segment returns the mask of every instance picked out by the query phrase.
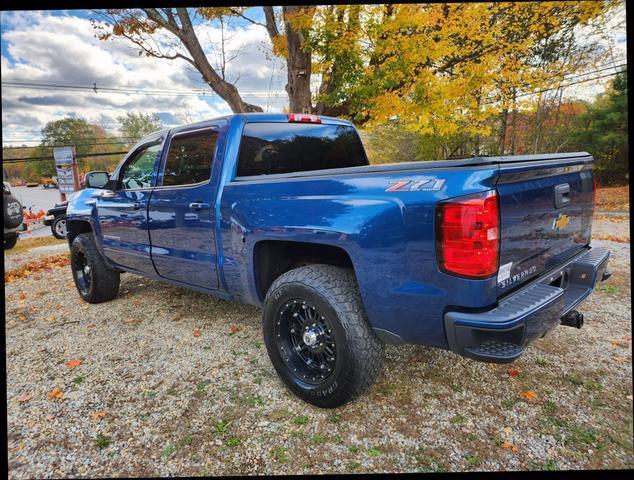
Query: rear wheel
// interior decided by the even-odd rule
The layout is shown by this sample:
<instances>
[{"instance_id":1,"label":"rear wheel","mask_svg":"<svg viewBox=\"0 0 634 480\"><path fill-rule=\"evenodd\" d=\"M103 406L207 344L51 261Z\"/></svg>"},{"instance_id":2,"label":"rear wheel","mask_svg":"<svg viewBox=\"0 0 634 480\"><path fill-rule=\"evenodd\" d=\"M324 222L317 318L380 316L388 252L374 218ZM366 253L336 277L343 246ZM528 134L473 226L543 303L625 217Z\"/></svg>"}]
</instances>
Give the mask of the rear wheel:
<instances>
[{"instance_id":1,"label":"rear wheel","mask_svg":"<svg viewBox=\"0 0 634 480\"><path fill-rule=\"evenodd\" d=\"M268 290L263 309L263 323L264 337L268 353L275 369L290 390L305 401L320 407L331 408L339 406L355 398L372 384L378 375L382 364L383 346L370 327L367 321L353 272L349 269L327 265L312 265L292 270L279 277Z\"/></svg>"},{"instance_id":2,"label":"rear wheel","mask_svg":"<svg viewBox=\"0 0 634 480\"><path fill-rule=\"evenodd\" d=\"M119 289L120 279L120 273L107 267L102 256L97 249L91 233L85 233L77 236L73 241L71 248L71 267L76 287L82 299L90 303L99 303L111 300L116 297Z\"/></svg>"},{"instance_id":3,"label":"rear wheel","mask_svg":"<svg viewBox=\"0 0 634 480\"><path fill-rule=\"evenodd\" d=\"M51 229L54 236L59 239L65 239L67 235L66 219L66 215L58 215L54 220L51 226Z\"/></svg>"}]
</instances>

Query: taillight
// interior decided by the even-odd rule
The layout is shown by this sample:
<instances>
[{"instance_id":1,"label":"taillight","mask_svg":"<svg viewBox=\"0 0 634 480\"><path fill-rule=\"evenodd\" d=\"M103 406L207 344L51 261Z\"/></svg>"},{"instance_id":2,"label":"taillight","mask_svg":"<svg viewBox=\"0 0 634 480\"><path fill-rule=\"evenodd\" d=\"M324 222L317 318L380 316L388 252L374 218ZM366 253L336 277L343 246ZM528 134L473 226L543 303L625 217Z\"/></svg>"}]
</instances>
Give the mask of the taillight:
<instances>
[{"instance_id":1,"label":"taillight","mask_svg":"<svg viewBox=\"0 0 634 480\"><path fill-rule=\"evenodd\" d=\"M321 123L321 120L319 116L311 114L288 114L288 121L291 122L314 123Z\"/></svg>"},{"instance_id":2,"label":"taillight","mask_svg":"<svg viewBox=\"0 0 634 480\"><path fill-rule=\"evenodd\" d=\"M490 276L497 273L498 269L499 245L499 209L497 192L493 190L480 194L458 197L439 204L436 211L436 235L438 264L442 271L450 274L472 278L481 278Z\"/></svg>"}]
</instances>

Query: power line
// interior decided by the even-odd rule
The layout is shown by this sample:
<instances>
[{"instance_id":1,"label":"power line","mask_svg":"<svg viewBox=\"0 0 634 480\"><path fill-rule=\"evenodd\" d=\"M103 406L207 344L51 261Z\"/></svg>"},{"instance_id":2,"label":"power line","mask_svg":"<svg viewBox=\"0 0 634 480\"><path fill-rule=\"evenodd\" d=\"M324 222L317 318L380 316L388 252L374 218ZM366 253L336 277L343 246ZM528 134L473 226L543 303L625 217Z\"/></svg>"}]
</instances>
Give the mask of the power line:
<instances>
[{"instance_id":1,"label":"power line","mask_svg":"<svg viewBox=\"0 0 634 480\"><path fill-rule=\"evenodd\" d=\"M135 141L139 138L130 136L118 137L105 137L77 137L65 139L69 142L95 140L95 141L104 140L115 140L119 139L124 140L130 140ZM28 142L40 142L43 140L41 139L20 139L2 140L3 143ZM38 146L31 147L28 146L24 147L14 147L17 148L35 148ZM51 146L65 146L67 145L53 145Z\"/></svg>"},{"instance_id":2,"label":"power line","mask_svg":"<svg viewBox=\"0 0 634 480\"><path fill-rule=\"evenodd\" d=\"M37 83L17 80L15 81L2 81L1 85L6 87L21 88L40 90L61 90L80 91L97 94L101 92L116 94L162 96L180 96L213 97L213 92L202 90L198 91L166 90L139 88L107 87L99 87L95 84L92 86L44 83ZM269 92L240 92L240 96L245 96L268 97ZM287 92L271 92L270 96L285 96Z\"/></svg>"},{"instance_id":3,"label":"power line","mask_svg":"<svg viewBox=\"0 0 634 480\"><path fill-rule=\"evenodd\" d=\"M9 159L3 160L3 163L28 163L32 161L39 161L54 160L54 156L43 156L41 157L33 157L23 158ZM107 156L120 155L130 153L127 151L121 151L119 152L97 153L81 154L74 156L77 158L85 158L92 157Z\"/></svg>"},{"instance_id":4,"label":"power line","mask_svg":"<svg viewBox=\"0 0 634 480\"><path fill-rule=\"evenodd\" d=\"M57 144L55 145L47 145L27 146L1 147L5 150L28 149L43 148L48 148L68 146L68 144ZM82 146L91 146L114 145L119 145L132 143L134 140L130 141L105 142L97 143L73 143L73 146L79 147Z\"/></svg>"}]
</instances>

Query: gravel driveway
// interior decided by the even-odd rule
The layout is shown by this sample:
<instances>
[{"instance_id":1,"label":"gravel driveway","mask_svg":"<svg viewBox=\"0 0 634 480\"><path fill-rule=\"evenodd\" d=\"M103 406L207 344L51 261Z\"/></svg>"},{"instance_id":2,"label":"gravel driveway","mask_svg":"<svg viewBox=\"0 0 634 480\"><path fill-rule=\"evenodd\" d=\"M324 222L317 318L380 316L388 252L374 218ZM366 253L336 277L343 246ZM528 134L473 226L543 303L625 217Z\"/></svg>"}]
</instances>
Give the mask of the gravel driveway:
<instances>
[{"instance_id":1,"label":"gravel driveway","mask_svg":"<svg viewBox=\"0 0 634 480\"><path fill-rule=\"evenodd\" d=\"M493 365L474 362L444 351L416 346L387 347L385 367L377 384L359 400L335 410L321 410L302 402L287 391L271 367L262 341L259 310L124 273L119 297L109 303L94 306L82 302L76 293L68 267L33 274L6 284L7 377L9 478L100 476L143 476L243 474L627 468L634 467L632 436L632 377L629 244L596 241L615 249L610 268L615 274L583 304L587 324L582 330L560 327L532 345L513 365Z\"/></svg>"}]
</instances>

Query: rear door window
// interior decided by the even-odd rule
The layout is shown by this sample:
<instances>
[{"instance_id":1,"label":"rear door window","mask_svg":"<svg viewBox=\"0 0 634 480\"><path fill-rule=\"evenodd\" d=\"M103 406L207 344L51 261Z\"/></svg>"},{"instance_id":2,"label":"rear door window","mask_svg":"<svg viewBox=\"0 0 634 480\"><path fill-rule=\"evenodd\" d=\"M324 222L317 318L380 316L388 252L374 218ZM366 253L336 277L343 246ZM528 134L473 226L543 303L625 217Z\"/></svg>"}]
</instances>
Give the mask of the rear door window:
<instances>
[{"instance_id":1,"label":"rear door window","mask_svg":"<svg viewBox=\"0 0 634 480\"><path fill-rule=\"evenodd\" d=\"M176 135L172 138L167 156L163 177L163 186L173 186L194 184L210 180L212 162L215 154L218 132L210 130L190 132Z\"/></svg>"},{"instance_id":2,"label":"rear door window","mask_svg":"<svg viewBox=\"0 0 634 480\"><path fill-rule=\"evenodd\" d=\"M238 161L237 176L276 174L367 165L368 161L360 139L356 131L352 126L342 125L288 123L250 123L245 125L242 136Z\"/></svg>"}]
</instances>

